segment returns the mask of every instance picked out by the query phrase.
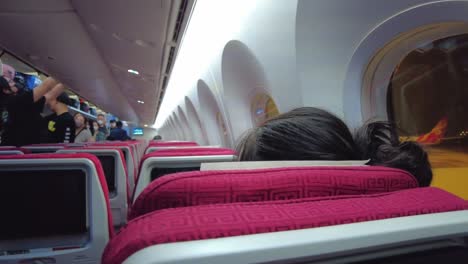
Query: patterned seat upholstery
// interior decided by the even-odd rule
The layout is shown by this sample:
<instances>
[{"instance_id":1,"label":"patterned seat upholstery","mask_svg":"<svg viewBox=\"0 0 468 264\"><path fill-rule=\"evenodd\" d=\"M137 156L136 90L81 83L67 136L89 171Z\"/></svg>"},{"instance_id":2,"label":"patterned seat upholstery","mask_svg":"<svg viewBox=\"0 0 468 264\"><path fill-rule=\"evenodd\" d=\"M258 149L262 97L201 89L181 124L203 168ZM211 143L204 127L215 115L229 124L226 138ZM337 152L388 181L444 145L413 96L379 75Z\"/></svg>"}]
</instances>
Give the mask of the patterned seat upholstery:
<instances>
[{"instance_id":1,"label":"patterned seat upholstery","mask_svg":"<svg viewBox=\"0 0 468 264\"><path fill-rule=\"evenodd\" d=\"M173 174L156 179L147 186L135 201L129 219L134 218L149 212L161 209L209 204L260 201L294 199L324 196L359 194L368 194L386 192L418 187L418 183L412 175L405 171L383 167L354 166L352 167L308 167L244 170L210 171L197 171Z\"/></svg>"},{"instance_id":2,"label":"patterned seat upholstery","mask_svg":"<svg viewBox=\"0 0 468 264\"><path fill-rule=\"evenodd\" d=\"M147 247L158 244L235 236L282 231L312 228L400 217L468 209L468 202L440 189L428 187L429 188L417 188L394 192L369 195L338 196L279 201L223 204L186 207L156 211L137 218L128 223L120 232L107 246L104 252L102 260L102 264L116 264L121 263L134 253Z\"/></svg>"}]
</instances>

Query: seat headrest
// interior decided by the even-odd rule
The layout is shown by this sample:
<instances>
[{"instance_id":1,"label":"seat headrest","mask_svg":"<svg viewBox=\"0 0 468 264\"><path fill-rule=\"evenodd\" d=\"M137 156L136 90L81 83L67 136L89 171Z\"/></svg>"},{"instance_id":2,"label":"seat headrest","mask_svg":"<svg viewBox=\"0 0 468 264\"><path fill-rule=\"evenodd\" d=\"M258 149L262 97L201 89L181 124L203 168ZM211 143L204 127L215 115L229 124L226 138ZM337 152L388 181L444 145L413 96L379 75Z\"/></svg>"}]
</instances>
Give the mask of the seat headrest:
<instances>
[{"instance_id":1,"label":"seat headrest","mask_svg":"<svg viewBox=\"0 0 468 264\"><path fill-rule=\"evenodd\" d=\"M223 155L235 155L235 151L231 149L225 148L208 148L204 147L200 148L194 147L192 148L180 148L168 149L164 149L154 152L145 155L144 159L150 157L165 157L186 156L200 156Z\"/></svg>"},{"instance_id":2,"label":"seat headrest","mask_svg":"<svg viewBox=\"0 0 468 264\"><path fill-rule=\"evenodd\" d=\"M205 206L197 206L163 210L157 211L144 215L129 222L107 246L104 252L102 260L102 264L120 264L130 256L140 250L153 245L176 242L236 236L329 226L408 216L463 210L468 209L468 202L445 191L429 187L412 189L395 192L370 195L341 196L249 203L220 204Z\"/></svg>"},{"instance_id":3,"label":"seat headrest","mask_svg":"<svg viewBox=\"0 0 468 264\"><path fill-rule=\"evenodd\" d=\"M288 160L284 161L247 161L229 162L225 162L203 163L200 169L201 171L212 170L228 170L251 169L260 169L275 168L294 167L327 166L362 166L367 164L370 160L349 160L339 161L319 160L315 160L293 161Z\"/></svg>"},{"instance_id":4,"label":"seat headrest","mask_svg":"<svg viewBox=\"0 0 468 264\"><path fill-rule=\"evenodd\" d=\"M158 142L152 141L154 142L150 142L149 146L157 147L172 146L197 146L199 145L195 142L183 141L174 141Z\"/></svg>"},{"instance_id":5,"label":"seat headrest","mask_svg":"<svg viewBox=\"0 0 468 264\"><path fill-rule=\"evenodd\" d=\"M418 182L410 173L397 169L373 166L358 166L342 167L294 167L248 170L204 171L196 171L177 173L158 178L150 183L139 195L135 201L129 218L131 219L143 214L156 210L173 207L195 206L205 204L245 202L250 201L260 201L307 198L312 197L358 194L366 194L388 192L418 187Z\"/></svg>"}]
</instances>

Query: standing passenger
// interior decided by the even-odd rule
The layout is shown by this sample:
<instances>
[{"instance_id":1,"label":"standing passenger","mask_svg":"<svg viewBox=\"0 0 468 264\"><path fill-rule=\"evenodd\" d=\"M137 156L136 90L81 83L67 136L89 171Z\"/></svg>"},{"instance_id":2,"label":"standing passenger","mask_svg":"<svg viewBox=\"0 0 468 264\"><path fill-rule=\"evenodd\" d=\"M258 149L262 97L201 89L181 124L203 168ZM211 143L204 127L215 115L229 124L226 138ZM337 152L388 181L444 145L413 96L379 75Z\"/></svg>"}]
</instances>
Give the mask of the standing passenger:
<instances>
[{"instance_id":1,"label":"standing passenger","mask_svg":"<svg viewBox=\"0 0 468 264\"><path fill-rule=\"evenodd\" d=\"M63 89L63 85L58 83L55 79L49 77L40 85L33 90L19 90L12 78L0 77L0 104L2 108L2 116L3 130L1 142L2 145L21 146L40 143L40 132L42 121L41 113L47 98L56 97Z\"/></svg>"},{"instance_id":2,"label":"standing passenger","mask_svg":"<svg viewBox=\"0 0 468 264\"><path fill-rule=\"evenodd\" d=\"M92 141L96 142L96 136L98 132L99 128L99 127L96 121L92 120L89 120L89 129L91 133L92 137Z\"/></svg>"},{"instance_id":3,"label":"standing passenger","mask_svg":"<svg viewBox=\"0 0 468 264\"><path fill-rule=\"evenodd\" d=\"M106 119L104 115L105 114L98 114L97 119L98 126L99 126L97 131L95 132L96 134L96 141L105 141L109 133L106 127Z\"/></svg>"},{"instance_id":4,"label":"standing passenger","mask_svg":"<svg viewBox=\"0 0 468 264\"><path fill-rule=\"evenodd\" d=\"M56 98L51 98L48 103L49 106L55 113L45 118L46 119L47 127L49 132L48 143L73 143L75 138L75 124L74 120L72 116L68 111L68 105L72 104L71 100L65 92L63 92Z\"/></svg>"},{"instance_id":5,"label":"standing passenger","mask_svg":"<svg viewBox=\"0 0 468 264\"><path fill-rule=\"evenodd\" d=\"M110 125L109 131L112 132L112 130L116 128L116 120L113 119L109 121Z\"/></svg>"},{"instance_id":6,"label":"standing passenger","mask_svg":"<svg viewBox=\"0 0 468 264\"><path fill-rule=\"evenodd\" d=\"M79 143L94 142L93 137L90 131L87 127L87 125L86 118L80 113L76 113L74 117L75 125L75 143Z\"/></svg>"},{"instance_id":7,"label":"standing passenger","mask_svg":"<svg viewBox=\"0 0 468 264\"><path fill-rule=\"evenodd\" d=\"M2 71L3 77L4 77L8 80L14 80L16 73L15 69L11 66L6 64L3 64L2 67Z\"/></svg>"},{"instance_id":8,"label":"standing passenger","mask_svg":"<svg viewBox=\"0 0 468 264\"><path fill-rule=\"evenodd\" d=\"M116 128L113 129L107 139L112 141L116 140L121 141L129 140L130 138L127 133L122 127L123 127L123 123L121 121L117 121L116 124Z\"/></svg>"}]
</instances>

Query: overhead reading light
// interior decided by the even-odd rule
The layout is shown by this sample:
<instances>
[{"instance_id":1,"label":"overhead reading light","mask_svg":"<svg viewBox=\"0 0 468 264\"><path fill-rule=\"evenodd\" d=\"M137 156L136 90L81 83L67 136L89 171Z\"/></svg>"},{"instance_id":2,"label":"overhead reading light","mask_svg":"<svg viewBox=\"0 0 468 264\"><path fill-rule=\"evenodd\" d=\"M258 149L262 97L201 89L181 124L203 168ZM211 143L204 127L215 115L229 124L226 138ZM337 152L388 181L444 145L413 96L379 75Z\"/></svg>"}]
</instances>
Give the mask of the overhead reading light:
<instances>
[{"instance_id":1,"label":"overhead reading light","mask_svg":"<svg viewBox=\"0 0 468 264\"><path fill-rule=\"evenodd\" d=\"M138 100L137 101L138 103L143 104L144 104L144 101Z\"/></svg>"},{"instance_id":2,"label":"overhead reading light","mask_svg":"<svg viewBox=\"0 0 468 264\"><path fill-rule=\"evenodd\" d=\"M136 75L139 75L139 72L135 70L131 69L128 69L128 72Z\"/></svg>"},{"instance_id":3,"label":"overhead reading light","mask_svg":"<svg viewBox=\"0 0 468 264\"><path fill-rule=\"evenodd\" d=\"M148 125L146 124L144 124L144 127L148 127Z\"/></svg>"}]
</instances>

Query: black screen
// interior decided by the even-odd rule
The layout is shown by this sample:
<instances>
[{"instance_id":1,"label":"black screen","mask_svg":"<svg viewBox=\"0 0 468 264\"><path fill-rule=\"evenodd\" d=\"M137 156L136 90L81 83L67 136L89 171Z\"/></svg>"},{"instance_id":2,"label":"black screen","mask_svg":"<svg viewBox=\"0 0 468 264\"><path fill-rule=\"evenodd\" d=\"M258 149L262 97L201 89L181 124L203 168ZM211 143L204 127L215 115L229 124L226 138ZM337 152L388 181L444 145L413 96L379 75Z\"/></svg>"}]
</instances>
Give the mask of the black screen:
<instances>
[{"instance_id":1,"label":"black screen","mask_svg":"<svg viewBox=\"0 0 468 264\"><path fill-rule=\"evenodd\" d=\"M39 149L33 148L31 149L30 149L32 153L36 154L49 153L53 153L58 152L56 151L60 149L46 149L48 148L43 149L37 148Z\"/></svg>"},{"instance_id":2,"label":"black screen","mask_svg":"<svg viewBox=\"0 0 468 264\"><path fill-rule=\"evenodd\" d=\"M0 240L27 239L46 237L52 236L75 235L86 233L87 229L86 222L86 185L85 172L77 170L38 171L0 171L0 206L1 210L0 225Z\"/></svg>"},{"instance_id":3,"label":"black screen","mask_svg":"<svg viewBox=\"0 0 468 264\"><path fill-rule=\"evenodd\" d=\"M171 168L158 168L160 167L154 168L151 172L151 179L152 181L162 176L169 174L180 172L193 171L200 170L200 166L196 166L198 167L189 167Z\"/></svg>"},{"instance_id":4,"label":"black screen","mask_svg":"<svg viewBox=\"0 0 468 264\"><path fill-rule=\"evenodd\" d=\"M97 156L101 163L102 167L104 171L109 193L115 192L116 187L115 184L115 161L113 156L105 156L97 155Z\"/></svg>"}]
</instances>

